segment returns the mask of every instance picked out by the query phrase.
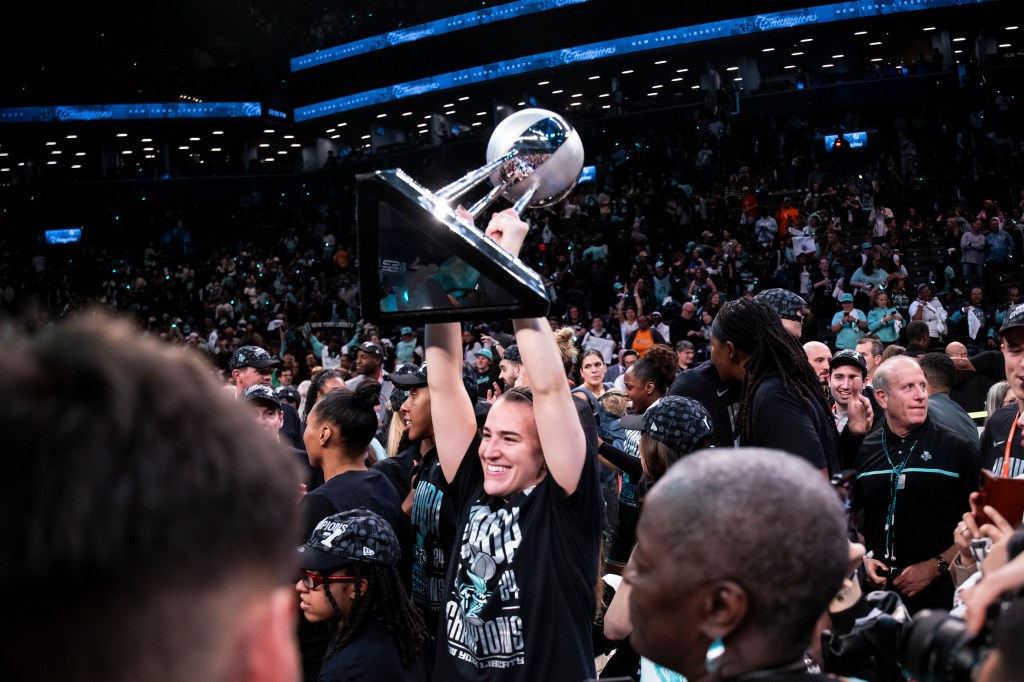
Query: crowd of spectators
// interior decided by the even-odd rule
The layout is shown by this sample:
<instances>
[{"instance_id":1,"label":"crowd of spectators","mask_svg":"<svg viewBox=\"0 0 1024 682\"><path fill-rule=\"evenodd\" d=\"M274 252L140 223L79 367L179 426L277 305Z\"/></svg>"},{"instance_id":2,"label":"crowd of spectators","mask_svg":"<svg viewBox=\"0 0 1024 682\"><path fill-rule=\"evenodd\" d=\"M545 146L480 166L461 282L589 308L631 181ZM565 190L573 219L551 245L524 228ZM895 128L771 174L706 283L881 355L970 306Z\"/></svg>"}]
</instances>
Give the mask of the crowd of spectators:
<instances>
[{"instance_id":1,"label":"crowd of spectators","mask_svg":"<svg viewBox=\"0 0 1024 682\"><path fill-rule=\"evenodd\" d=\"M521 255L547 282L552 323L576 327L580 343L589 330L614 341L605 361L613 364L636 341L635 328L651 326L666 343L691 342L698 360L706 356L708 332L719 307L728 300L771 287L788 288L807 299L811 312L802 337L842 349L867 332L904 346L906 325L919 318L927 322L935 345L957 339L973 350L992 346L1005 307L1018 290L1024 243L1020 114L1000 92L979 90L964 107L941 100L920 111L845 112L844 128L874 130L868 149L824 151L820 136L828 130L817 121L796 114L780 121L731 116L707 106L677 130L645 130L631 139L594 130L584 140L599 172L595 182L581 184L561 206L526 212L531 229ZM329 170L324 182L281 191L244 189L226 206L148 196L150 213L134 216L157 223L162 231L141 251L87 245L78 251L38 251L31 260L8 255L2 277L4 310L29 313L39 320L58 318L90 301L132 314L146 330L172 342L208 353L224 370L232 348L252 342L287 356L297 380L308 377L310 367L323 366L323 349L343 347L351 351L363 340L378 339L388 353L387 370L394 366L401 328L375 328L360 319L354 185L341 168ZM478 340L490 331L511 332L499 322L483 321L466 329ZM211 216L224 216L230 237L196 227ZM853 296L853 314L867 324L843 325L843 295ZM134 196L119 211L145 205Z\"/></svg>"},{"instance_id":2,"label":"crowd of spectators","mask_svg":"<svg viewBox=\"0 0 1024 682\"><path fill-rule=\"evenodd\" d=\"M1021 533L973 493L980 471L1001 468L1004 479L1024 471L1016 404L993 410L984 435L953 397L958 367L1014 366L1024 355L1024 276L1024 134L1019 107L996 91L978 88L902 111L851 110L839 117L845 130L870 130L868 148L823 150L822 135L836 128L808 115L776 119L725 113L713 101L678 126L623 135L581 125L597 174L556 207L493 214L487 232L541 274L551 303L547 320L479 320L456 327L377 326L360 314L379 294L361 291L354 185L344 163L285 188L248 190L192 203L149 194L145 212L131 198L117 210L131 220L156 217L152 242L124 247L112 241L5 255L0 280L3 313L44 334L42 352L20 339L13 345L4 380L31 388L19 438L63 457L102 501L108 488L79 469L110 450L99 416L125 429L147 421L104 411L148 409L151 384L173 384L159 406L153 438L175 443L181 415L198 451L246 428L238 413L208 397L225 387L310 469L274 475L280 529L296 524L287 510L299 496L306 537L296 590L304 619L299 634L307 679L389 661L393 676L434 667L435 679L478 678L593 677L596 661L633 677L642 664L696 678L821 679L807 671L815 666L872 680L895 679L898 633L927 609L972 603L972 629L1004 583L1019 585ZM52 517L45 504L67 485L62 468L24 456L20 490L38 481L45 494L30 504L35 525ZM139 461L167 460L168 480L185 487L169 451L113 431ZM131 339L126 323L83 317L62 328L53 324L97 303L132 319L149 339ZM52 429L65 406L49 386L70 385L71 429ZM245 436L258 458L283 469L269 445ZM103 512L62 506L69 525ZM117 400L84 399L80 387L92 382ZM229 220L217 234L201 214L213 208ZM974 553L973 542L988 537L997 563ZM1014 398L1024 405L1021 377L1005 371ZM64 441L78 426L91 437L73 450ZM167 379L176 372L192 379L202 399L183 395L194 388ZM136 467L111 467L134 491ZM72 611L80 623L95 609L88 599ZM274 608L273 622L287 624L295 609ZM700 563L686 560L693 547L704 548ZM286 564L281 538L273 555ZM158 374L138 370L165 361Z\"/></svg>"}]
</instances>

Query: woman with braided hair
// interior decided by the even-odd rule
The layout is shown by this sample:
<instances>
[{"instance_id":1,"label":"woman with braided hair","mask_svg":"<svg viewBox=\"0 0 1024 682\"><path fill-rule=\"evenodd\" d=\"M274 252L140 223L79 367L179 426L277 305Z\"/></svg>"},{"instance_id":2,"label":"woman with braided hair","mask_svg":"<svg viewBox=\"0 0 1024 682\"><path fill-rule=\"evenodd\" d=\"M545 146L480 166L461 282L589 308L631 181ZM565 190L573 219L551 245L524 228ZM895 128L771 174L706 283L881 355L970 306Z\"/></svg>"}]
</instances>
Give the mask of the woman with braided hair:
<instances>
[{"instance_id":1,"label":"woman with braided hair","mask_svg":"<svg viewBox=\"0 0 1024 682\"><path fill-rule=\"evenodd\" d=\"M711 358L722 380L742 384L737 423L741 445L780 449L807 459L827 477L839 470L838 436L821 386L798 341L783 328L778 315L764 303L753 299L741 298L724 304L712 327Z\"/></svg>"},{"instance_id":2,"label":"woman with braided hair","mask_svg":"<svg viewBox=\"0 0 1024 682\"><path fill-rule=\"evenodd\" d=\"M399 543L394 531L384 518L364 507L330 515L317 525L306 544L298 548L301 576L295 586L300 598L300 608L306 620L312 623L329 622L335 631L329 643L319 675L320 682L387 680L417 682L426 681L425 649L429 639L422 617L409 601L396 567L399 557Z\"/></svg>"}]
</instances>

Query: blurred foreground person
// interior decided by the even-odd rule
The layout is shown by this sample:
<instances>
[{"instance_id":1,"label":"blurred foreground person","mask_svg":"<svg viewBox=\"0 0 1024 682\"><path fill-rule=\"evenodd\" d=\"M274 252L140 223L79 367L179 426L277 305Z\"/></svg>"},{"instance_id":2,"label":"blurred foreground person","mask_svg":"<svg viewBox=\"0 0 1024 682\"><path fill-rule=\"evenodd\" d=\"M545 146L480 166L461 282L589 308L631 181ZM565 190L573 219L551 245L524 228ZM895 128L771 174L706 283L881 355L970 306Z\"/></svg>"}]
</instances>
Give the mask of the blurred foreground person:
<instances>
[{"instance_id":1,"label":"blurred foreground person","mask_svg":"<svg viewBox=\"0 0 1024 682\"><path fill-rule=\"evenodd\" d=\"M850 565L844 510L833 488L805 461L774 449L708 449L686 456L672 466L647 495L637 531L637 542L624 578L633 590L630 596L631 642L638 653L685 676L689 682L735 679L767 681L833 679L806 671L805 655L817 623L840 588Z\"/></svg>"},{"instance_id":2,"label":"blurred foreground person","mask_svg":"<svg viewBox=\"0 0 1024 682\"><path fill-rule=\"evenodd\" d=\"M252 426L252 418L220 388L199 358L142 336L131 324L96 314L57 324L31 337L6 329L0 361L0 385L19 394L0 417L6 435L3 480L0 575L6 612L0 655L9 679L122 680L297 680L299 668L294 637L294 538L297 534L298 466L278 445Z\"/></svg>"}]
</instances>

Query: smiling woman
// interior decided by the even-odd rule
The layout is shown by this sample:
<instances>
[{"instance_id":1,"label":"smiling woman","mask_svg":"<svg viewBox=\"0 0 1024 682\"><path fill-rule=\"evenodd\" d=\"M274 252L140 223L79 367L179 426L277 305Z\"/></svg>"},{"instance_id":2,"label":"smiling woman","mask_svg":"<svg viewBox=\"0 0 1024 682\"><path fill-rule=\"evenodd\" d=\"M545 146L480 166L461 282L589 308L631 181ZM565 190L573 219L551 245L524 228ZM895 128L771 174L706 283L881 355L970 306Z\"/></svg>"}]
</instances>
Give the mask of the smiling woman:
<instances>
[{"instance_id":1,"label":"smiling woman","mask_svg":"<svg viewBox=\"0 0 1024 682\"><path fill-rule=\"evenodd\" d=\"M518 386L502 394L490 408L477 447L474 408L462 389L462 357L459 325L427 325L428 379L434 414L446 416L433 422L435 442L444 477L449 481L444 493L458 509L457 540L445 585L444 627L440 628L434 679L458 680L487 678L493 680L582 679L595 677L591 631L601 529L601 501L595 453L589 449L556 342L546 319L515 319L516 342L525 369L518 383L529 377L529 387ZM495 215L486 233L511 252L518 253L527 227L512 210Z\"/></svg>"}]
</instances>

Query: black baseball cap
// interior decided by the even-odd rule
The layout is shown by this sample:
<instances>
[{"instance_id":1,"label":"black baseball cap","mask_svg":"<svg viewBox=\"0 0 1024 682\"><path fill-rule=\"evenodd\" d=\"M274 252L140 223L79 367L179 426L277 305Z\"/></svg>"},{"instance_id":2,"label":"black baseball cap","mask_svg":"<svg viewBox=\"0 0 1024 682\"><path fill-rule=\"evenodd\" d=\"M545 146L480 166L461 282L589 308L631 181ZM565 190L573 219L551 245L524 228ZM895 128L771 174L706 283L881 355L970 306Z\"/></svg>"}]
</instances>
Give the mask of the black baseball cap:
<instances>
[{"instance_id":1,"label":"black baseball cap","mask_svg":"<svg viewBox=\"0 0 1024 682\"><path fill-rule=\"evenodd\" d=\"M1018 304L1013 306L1006 312L1004 320L999 331L1001 334L1010 329L1024 327L1024 304Z\"/></svg>"},{"instance_id":2,"label":"black baseball cap","mask_svg":"<svg viewBox=\"0 0 1024 682\"><path fill-rule=\"evenodd\" d=\"M357 348L357 351L362 351L373 356L379 360L383 360L384 354L382 347L375 343L368 341L361 343Z\"/></svg>"},{"instance_id":3,"label":"black baseball cap","mask_svg":"<svg viewBox=\"0 0 1024 682\"><path fill-rule=\"evenodd\" d=\"M765 303L777 313L782 319L801 321L800 311L808 307L807 301L794 292L781 288L770 288L755 295L754 299Z\"/></svg>"},{"instance_id":4,"label":"black baseball cap","mask_svg":"<svg viewBox=\"0 0 1024 682\"><path fill-rule=\"evenodd\" d=\"M394 386L406 391L416 388L428 386L427 363L418 366L412 363L405 363L390 373L389 378ZM475 370L463 362L462 373L462 382L473 403L477 402L479 395Z\"/></svg>"},{"instance_id":5,"label":"black baseball cap","mask_svg":"<svg viewBox=\"0 0 1024 682\"><path fill-rule=\"evenodd\" d=\"M649 407L643 414L641 424L641 431L650 437L678 451L685 453L690 453L713 434L713 427L710 415L702 404L692 399L679 396L665 396Z\"/></svg>"},{"instance_id":6,"label":"black baseball cap","mask_svg":"<svg viewBox=\"0 0 1024 682\"><path fill-rule=\"evenodd\" d=\"M511 362L522 363L522 359L517 344L512 344L504 350L502 357L503 360L507 360Z\"/></svg>"},{"instance_id":7,"label":"black baseball cap","mask_svg":"<svg viewBox=\"0 0 1024 682\"><path fill-rule=\"evenodd\" d=\"M420 387L427 386L427 368L425 362L421 365L417 365L413 363L406 363L401 365L391 372L389 377L392 384L406 390Z\"/></svg>"},{"instance_id":8,"label":"black baseball cap","mask_svg":"<svg viewBox=\"0 0 1024 682\"><path fill-rule=\"evenodd\" d=\"M391 526L383 517L365 508L359 508L328 516L318 523L306 544L296 548L300 568L313 571L326 572L334 571L354 563L362 563L395 566L400 558L400 550L397 537Z\"/></svg>"},{"instance_id":9,"label":"black baseball cap","mask_svg":"<svg viewBox=\"0 0 1024 682\"><path fill-rule=\"evenodd\" d=\"M260 369L272 367L280 364L280 360L270 355L268 351L258 346L249 345L242 346L233 352L229 365L229 370L242 369L248 367Z\"/></svg>"},{"instance_id":10,"label":"black baseball cap","mask_svg":"<svg viewBox=\"0 0 1024 682\"><path fill-rule=\"evenodd\" d=\"M853 366L860 369L863 377L867 377L867 367L864 355L854 349L843 349L834 354L829 363L830 369L834 369L839 366L846 365Z\"/></svg>"},{"instance_id":11,"label":"black baseball cap","mask_svg":"<svg viewBox=\"0 0 1024 682\"><path fill-rule=\"evenodd\" d=\"M301 402L301 396L297 388L291 385L284 386L280 386L273 390L278 399L282 401L293 401L296 406Z\"/></svg>"},{"instance_id":12,"label":"black baseball cap","mask_svg":"<svg viewBox=\"0 0 1024 682\"><path fill-rule=\"evenodd\" d=\"M259 402L268 403L280 411L281 407L281 400L272 388L263 384L256 384L244 390L241 397L246 401Z\"/></svg>"}]
</instances>

